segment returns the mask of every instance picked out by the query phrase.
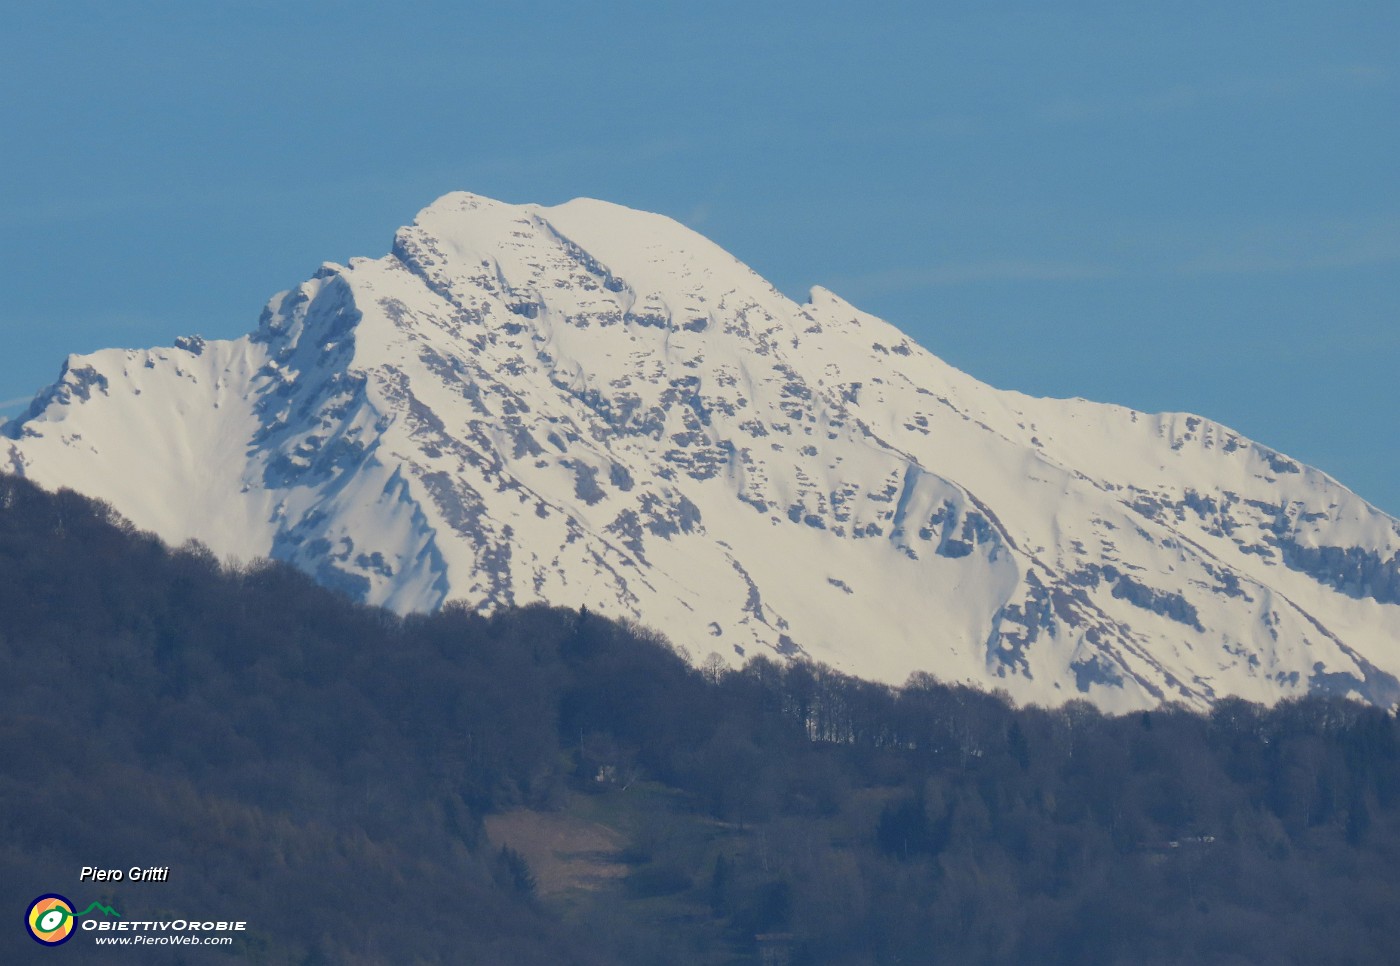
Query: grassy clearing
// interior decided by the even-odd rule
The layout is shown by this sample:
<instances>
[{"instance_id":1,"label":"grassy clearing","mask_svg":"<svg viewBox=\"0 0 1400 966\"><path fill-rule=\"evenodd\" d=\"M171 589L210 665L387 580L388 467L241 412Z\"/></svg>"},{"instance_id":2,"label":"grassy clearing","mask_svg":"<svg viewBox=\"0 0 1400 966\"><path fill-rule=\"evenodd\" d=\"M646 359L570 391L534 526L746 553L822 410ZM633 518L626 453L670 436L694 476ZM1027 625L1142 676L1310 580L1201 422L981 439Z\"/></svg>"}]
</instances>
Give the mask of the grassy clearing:
<instances>
[{"instance_id":1,"label":"grassy clearing","mask_svg":"<svg viewBox=\"0 0 1400 966\"><path fill-rule=\"evenodd\" d=\"M658 783L638 782L625 789L614 787L570 795L562 811L516 810L486 818L487 832L493 847L507 846L521 854L530 865L541 901L571 922L633 953L649 948L693 962L733 963L744 938L728 935L726 919L716 914L708 896L718 857L743 847L748 834L693 811L683 793Z\"/></svg>"}]
</instances>

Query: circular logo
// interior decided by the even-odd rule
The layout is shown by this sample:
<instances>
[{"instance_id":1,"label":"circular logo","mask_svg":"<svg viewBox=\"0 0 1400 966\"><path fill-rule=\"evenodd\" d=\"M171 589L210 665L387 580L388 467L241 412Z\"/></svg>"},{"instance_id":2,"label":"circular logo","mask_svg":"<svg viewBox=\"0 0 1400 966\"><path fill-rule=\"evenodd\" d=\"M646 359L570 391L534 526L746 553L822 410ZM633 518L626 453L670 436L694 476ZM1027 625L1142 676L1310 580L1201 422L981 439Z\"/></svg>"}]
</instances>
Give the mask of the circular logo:
<instances>
[{"instance_id":1,"label":"circular logo","mask_svg":"<svg viewBox=\"0 0 1400 966\"><path fill-rule=\"evenodd\" d=\"M73 908L71 903L66 897L56 894L47 894L34 900L29 907L26 916L26 925L29 933L34 940L46 946L54 946L64 942L71 938L74 928Z\"/></svg>"}]
</instances>

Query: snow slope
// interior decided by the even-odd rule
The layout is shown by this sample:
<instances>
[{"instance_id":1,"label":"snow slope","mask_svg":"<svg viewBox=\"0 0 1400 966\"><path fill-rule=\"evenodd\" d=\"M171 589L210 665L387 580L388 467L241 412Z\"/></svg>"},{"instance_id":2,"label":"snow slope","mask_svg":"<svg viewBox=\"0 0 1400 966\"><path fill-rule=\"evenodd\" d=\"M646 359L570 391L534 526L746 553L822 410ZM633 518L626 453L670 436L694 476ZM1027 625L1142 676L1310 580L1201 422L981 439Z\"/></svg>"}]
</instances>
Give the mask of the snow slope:
<instances>
[{"instance_id":1,"label":"snow slope","mask_svg":"<svg viewBox=\"0 0 1400 966\"><path fill-rule=\"evenodd\" d=\"M390 255L333 266L270 302L255 333L230 342L181 339L174 348L70 356L61 378L0 434L0 467L106 499L137 524L175 542L198 538L221 554L283 558L357 597L407 613L461 598L482 609L543 600L642 620L699 655L804 654L854 673L898 683L915 671L1005 689L1018 700L1054 704L1081 697L1115 711L1177 700L1201 707L1226 694L1268 702L1317 687L1391 706L1400 699L1400 525L1323 474L1203 418L998 391L948 366L894 329L819 288L799 306L707 239L664 217L583 198L551 209L450 193L397 233Z\"/></svg>"}]
</instances>

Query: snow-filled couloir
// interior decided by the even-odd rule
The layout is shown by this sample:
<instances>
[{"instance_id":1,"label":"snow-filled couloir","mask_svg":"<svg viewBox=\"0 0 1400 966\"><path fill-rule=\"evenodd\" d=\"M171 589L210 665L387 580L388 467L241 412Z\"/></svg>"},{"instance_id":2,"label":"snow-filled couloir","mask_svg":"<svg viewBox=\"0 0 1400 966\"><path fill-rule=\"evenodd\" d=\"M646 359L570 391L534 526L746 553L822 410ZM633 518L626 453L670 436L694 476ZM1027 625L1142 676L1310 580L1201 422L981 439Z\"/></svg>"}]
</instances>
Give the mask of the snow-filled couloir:
<instances>
[{"instance_id":1,"label":"snow-filled couloir","mask_svg":"<svg viewBox=\"0 0 1400 966\"><path fill-rule=\"evenodd\" d=\"M896 684L915 671L1005 689L1018 700L1055 704L1082 697L1111 710L1180 700L1199 707L1228 694L1267 702L1318 687L1390 706L1400 697L1400 525L1328 477L1204 418L998 391L945 364L892 327L819 288L798 305L714 244L670 219L588 199L549 208L450 193L397 233L390 255L332 265L270 302L255 333L232 342L184 338L171 348L71 356L60 379L0 435L0 468L106 499L136 524L176 543L198 538L222 555L286 559L350 595L403 612L433 609L454 598L485 609L537 601L589 608L653 625L697 656L803 655Z\"/></svg>"}]
</instances>

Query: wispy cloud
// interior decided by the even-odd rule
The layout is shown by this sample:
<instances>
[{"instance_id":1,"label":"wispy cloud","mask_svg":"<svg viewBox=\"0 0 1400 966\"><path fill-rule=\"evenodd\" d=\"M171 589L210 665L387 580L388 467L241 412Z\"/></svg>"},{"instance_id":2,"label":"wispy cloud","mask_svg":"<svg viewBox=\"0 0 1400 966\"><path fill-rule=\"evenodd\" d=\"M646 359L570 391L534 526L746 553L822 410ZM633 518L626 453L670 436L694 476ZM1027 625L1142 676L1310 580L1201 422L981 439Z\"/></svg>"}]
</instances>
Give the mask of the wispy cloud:
<instances>
[{"instance_id":1,"label":"wispy cloud","mask_svg":"<svg viewBox=\"0 0 1400 966\"><path fill-rule=\"evenodd\" d=\"M902 138L948 140L964 140L976 134L986 124L982 120L959 114L931 114L927 115L908 115L895 119L879 121L867 121L856 118L847 118L826 128L827 140L834 142L885 142Z\"/></svg>"},{"instance_id":2,"label":"wispy cloud","mask_svg":"<svg viewBox=\"0 0 1400 966\"><path fill-rule=\"evenodd\" d=\"M0 411L4 411L18 408L32 401L33 395L15 398L10 400L0 401Z\"/></svg>"},{"instance_id":3,"label":"wispy cloud","mask_svg":"<svg viewBox=\"0 0 1400 966\"><path fill-rule=\"evenodd\" d=\"M1037 112L1037 119L1046 124L1074 124L1127 116L1152 115L1187 112L1218 104L1241 104L1279 99L1312 92L1331 90L1341 91L1373 88L1385 85L1392 79L1391 71L1371 65L1347 65L1317 68L1286 76L1240 76L1192 84L1183 84L1135 95L1097 98L1064 98L1045 105Z\"/></svg>"},{"instance_id":4,"label":"wispy cloud","mask_svg":"<svg viewBox=\"0 0 1400 966\"><path fill-rule=\"evenodd\" d=\"M1217 274L1259 274L1353 268L1400 262L1400 219L1383 218L1339 219L1321 223L1259 226L1231 238L1220 240L1179 264L1172 273L1183 276Z\"/></svg>"},{"instance_id":5,"label":"wispy cloud","mask_svg":"<svg viewBox=\"0 0 1400 966\"><path fill-rule=\"evenodd\" d=\"M659 163L681 156L695 147L689 137L678 135L660 135L651 137L625 138L614 141L564 143L549 151L525 149L513 153L465 158L451 165L439 165L411 172L415 181L429 180L455 184L464 178L551 174L594 168L612 170L622 167ZM402 180L402 173L385 175L384 181L391 184ZM530 199L509 199L523 201Z\"/></svg>"},{"instance_id":6,"label":"wispy cloud","mask_svg":"<svg viewBox=\"0 0 1400 966\"><path fill-rule=\"evenodd\" d=\"M1015 258L1005 258L947 263L929 266L897 268L832 279L831 288L867 295L919 290L925 288L990 283L1045 282L1069 282L1107 278L1119 273L1109 267L1093 263Z\"/></svg>"},{"instance_id":7,"label":"wispy cloud","mask_svg":"<svg viewBox=\"0 0 1400 966\"><path fill-rule=\"evenodd\" d=\"M693 147L688 139L676 135L601 142L565 144L552 151L522 150L516 153L469 157L450 165L436 165L329 179L322 177L273 184L197 184L177 191L163 187L105 195L84 195L6 206L0 213L0 227L10 228L39 223L63 222L74 223L137 212L179 210L232 211L255 207L280 208L303 205L310 192L322 197L378 195L392 197L403 190L404 183L428 185L426 191L472 190L480 187L478 182L525 175L543 179L545 175L591 169L610 170L620 166L656 164L681 155ZM509 199L515 202L545 199Z\"/></svg>"},{"instance_id":8,"label":"wispy cloud","mask_svg":"<svg viewBox=\"0 0 1400 966\"><path fill-rule=\"evenodd\" d=\"M1030 256L1009 256L885 269L833 278L823 283L835 291L867 297L943 287L992 284L1091 282L1110 279L1163 279L1218 275L1260 275L1334 270L1400 263L1400 218L1381 216L1324 221L1282 221L1255 225L1233 231L1199 229L1193 233L1178 228L1167 246L1150 255L1105 258L1086 252L1082 258L1050 258ZM1140 233L1163 238L1166 232L1145 226ZM1125 253L1132 247L1126 243L1120 247Z\"/></svg>"}]
</instances>

